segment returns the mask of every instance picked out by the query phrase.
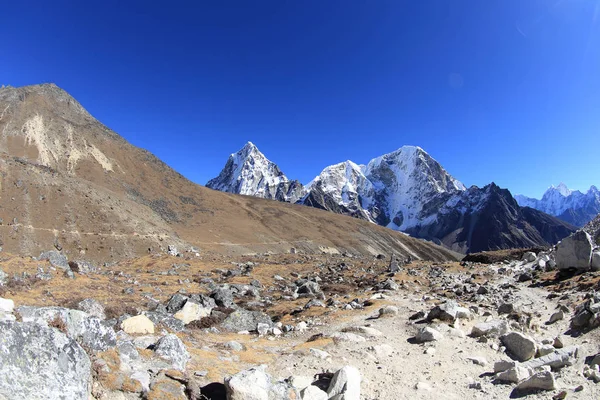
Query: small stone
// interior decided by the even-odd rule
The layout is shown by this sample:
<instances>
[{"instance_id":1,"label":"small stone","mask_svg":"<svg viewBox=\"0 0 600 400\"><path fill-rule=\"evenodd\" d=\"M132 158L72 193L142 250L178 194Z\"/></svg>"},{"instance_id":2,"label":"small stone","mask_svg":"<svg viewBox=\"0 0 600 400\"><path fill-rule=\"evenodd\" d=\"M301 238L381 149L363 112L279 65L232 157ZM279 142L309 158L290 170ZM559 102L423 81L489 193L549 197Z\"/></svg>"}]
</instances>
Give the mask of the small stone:
<instances>
[{"instance_id":1,"label":"small stone","mask_svg":"<svg viewBox=\"0 0 600 400\"><path fill-rule=\"evenodd\" d=\"M488 364L487 360L483 357L467 357L467 360L471 361L472 363L476 365L485 366Z\"/></svg>"},{"instance_id":2,"label":"small stone","mask_svg":"<svg viewBox=\"0 0 600 400\"><path fill-rule=\"evenodd\" d=\"M552 324L559 321L564 319L564 312L561 310L559 310L551 315L550 319L548 320L547 324Z\"/></svg>"}]
</instances>

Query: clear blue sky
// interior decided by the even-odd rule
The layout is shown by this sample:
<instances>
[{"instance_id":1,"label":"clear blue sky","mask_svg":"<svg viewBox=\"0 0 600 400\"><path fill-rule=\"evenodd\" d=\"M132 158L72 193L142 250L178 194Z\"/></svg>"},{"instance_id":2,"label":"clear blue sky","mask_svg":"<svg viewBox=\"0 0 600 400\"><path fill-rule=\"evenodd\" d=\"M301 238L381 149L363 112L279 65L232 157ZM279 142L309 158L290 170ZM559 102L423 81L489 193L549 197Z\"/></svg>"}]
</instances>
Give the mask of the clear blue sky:
<instances>
[{"instance_id":1,"label":"clear blue sky","mask_svg":"<svg viewBox=\"0 0 600 400\"><path fill-rule=\"evenodd\" d=\"M0 29L0 83L16 86L53 81L77 98L95 117L136 145L148 149L191 180L202 184L219 173L228 156L251 140L290 177L308 183L324 166L350 159L360 164L407 144L422 146L460 181L481 186L493 181L515 193L538 196L550 185L565 181L571 188L584 189L600 181L600 0L417 0L189 1L3 1Z\"/></svg>"}]
</instances>

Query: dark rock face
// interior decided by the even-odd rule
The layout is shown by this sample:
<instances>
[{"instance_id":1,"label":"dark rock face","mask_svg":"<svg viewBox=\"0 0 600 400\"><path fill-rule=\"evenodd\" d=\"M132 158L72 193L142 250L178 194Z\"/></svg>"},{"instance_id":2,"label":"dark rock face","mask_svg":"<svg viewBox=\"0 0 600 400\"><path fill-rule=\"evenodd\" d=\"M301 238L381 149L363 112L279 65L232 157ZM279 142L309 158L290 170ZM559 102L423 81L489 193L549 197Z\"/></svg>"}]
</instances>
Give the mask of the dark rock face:
<instances>
[{"instance_id":1,"label":"dark rock face","mask_svg":"<svg viewBox=\"0 0 600 400\"><path fill-rule=\"evenodd\" d=\"M465 252L474 252L512 248L518 248L551 245L573 232L576 228L559 219L533 209L520 207L507 189L500 188L493 183L483 188L472 187L463 193L458 200L446 197L448 199L438 213L437 220L427 225L421 225L406 231L412 235L440 242L458 251ZM452 201L453 207L447 206Z\"/></svg>"},{"instance_id":2,"label":"dark rock face","mask_svg":"<svg viewBox=\"0 0 600 400\"><path fill-rule=\"evenodd\" d=\"M31 399L88 400L88 390L91 380L91 365L89 357L77 342L71 339L56 329L45 327L39 324L31 322L0 322L0 380L0 398L13 399Z\"/></svg>"}]
</instances>

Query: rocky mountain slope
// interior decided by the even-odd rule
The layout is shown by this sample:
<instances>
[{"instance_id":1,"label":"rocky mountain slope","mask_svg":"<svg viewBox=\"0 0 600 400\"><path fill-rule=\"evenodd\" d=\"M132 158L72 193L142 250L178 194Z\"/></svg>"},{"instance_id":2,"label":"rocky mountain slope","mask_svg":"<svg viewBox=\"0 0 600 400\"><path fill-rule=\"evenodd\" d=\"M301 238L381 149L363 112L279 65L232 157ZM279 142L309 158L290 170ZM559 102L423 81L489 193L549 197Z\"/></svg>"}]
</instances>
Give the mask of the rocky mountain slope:
<instances>
[{"instance_id":1,"label":"rocky mountain slope","mask_svg":"<svg viewBox=\"0 0 600 400\"><path fill-rule=\"evenodd\" d=\"M534 208L556 217L578 227L582 227L600 212L600 192L595 186L591 186L589 190L585 193L577 190L570 190L563 182L556 187L551 186L544 194L540 200L516 194L515 198L521 206Z\"/></svg>"},{"instance_id":2,"label":"rocky mountain slope","mask_svg":"<svg viewBox=\"0 0 600 400\"><path fill-rule=\"evenodd\" d=\"M194 251L239 254L269 251L289 252L292 247L305 252L376 253L395 252L406 257L428 258L441 260L456 257L453 253L423 241L419 241L363 221L311 208L215 191L192 183L146 151L135 147L95 119L69 94L51 83L19 88L8 87L0 89L0 246L4 251L37 256L42 251L54 248L61 249L72 261L81 258L105 262L131 256L164 251L172 245L172 253ZM258 162L260 157L249 148L248 157Z\"/></svg>"},{"instance_id":3,"label":"rocky mountain slope","mask_svg":"<svg viewBox=\"0 0 600 400\"><path fill-rule=\"evenodd\" d=\"M434 159L421 148L413 146L405 146L395 151L372 160L366 165L361 166L349 161L327 167L305 187L305 194L297 203L370 221L392 229L402 231L419 238L425 238L460 252L473 252L515 247L545 246L556 243L576 229L570 224L539 211L520 207L508 190L502 190L493 183L483 188L472 187L467 190L463 184L454 178ZM235 188L237 181L229 179L226 188ZM227 172L231 159L220 176L230 176ZM257 175L263 176L260 167Z\"/></svg>"},{"instance_id":4,"label":"rocky mountain slope","mask_svg":"<svg viewBox=\"0 0 600 400\"><path fill-rule=\"evenodd\" d=\"M249 142L236 153L231 154L224 168L218 176L207 183L205 187L225 192L252 196L294 203L304 195L302 185L297 181L290 181L283 173L278 166L266 158L253 143Z\"/></svg>"}]
</instances>

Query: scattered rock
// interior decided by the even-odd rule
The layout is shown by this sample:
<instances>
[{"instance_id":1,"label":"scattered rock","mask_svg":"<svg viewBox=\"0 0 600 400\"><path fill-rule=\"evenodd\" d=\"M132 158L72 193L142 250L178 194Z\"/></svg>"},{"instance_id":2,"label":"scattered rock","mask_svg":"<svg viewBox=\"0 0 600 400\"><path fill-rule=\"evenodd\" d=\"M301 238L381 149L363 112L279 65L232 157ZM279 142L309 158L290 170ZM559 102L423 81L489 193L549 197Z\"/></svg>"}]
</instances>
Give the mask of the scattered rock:
<instances>
[{"instance_id":1,"label":"scattered rock","mask_svg":"<svg viewBox=\"0 0 600 400\"><path fill-rule=\"evenodd\" d=\"M397 307L388 305L380 309L379 310L379 316L380 318L385 317L389 317L396 316L399 312L399 311Z\"/></svg>"},{"instance_id":2,"label":"scattered rock","mask_svg":"<svg viewBox=\"0 0 600 400\"><path fill-rule=\"evenodd\" d=\"M428 314L428 320L438 319L445 322L454 323L457 318L470 318L470 311L466 308L459 306L457 302L453 300L447 300L446 302L433 308Z\"/></svg>"}]
</instances>

